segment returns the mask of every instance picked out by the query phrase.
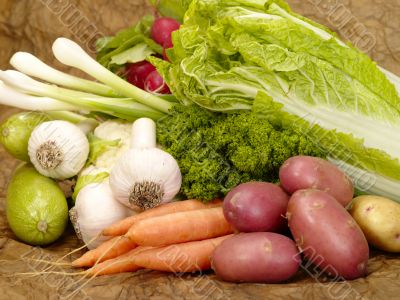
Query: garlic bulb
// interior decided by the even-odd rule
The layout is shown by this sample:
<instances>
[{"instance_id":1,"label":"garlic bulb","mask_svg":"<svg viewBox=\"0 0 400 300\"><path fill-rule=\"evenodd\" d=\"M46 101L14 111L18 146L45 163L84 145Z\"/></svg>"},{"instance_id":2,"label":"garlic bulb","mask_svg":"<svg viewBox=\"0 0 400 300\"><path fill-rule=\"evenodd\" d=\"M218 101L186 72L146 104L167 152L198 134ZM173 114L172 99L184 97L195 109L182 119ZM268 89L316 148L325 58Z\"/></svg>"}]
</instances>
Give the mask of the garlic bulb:
<instances>
[{"instance_id":1,"label":"garlic bulb","mask_svg":"<svg viewBox=\"0 0 400 300\"><path fill-rule=\"evenodd\" d=\"M157 148L156 147L156 134L155 123L151 119L145 118L141 118L133 123L132 128L131 149L124 153L111 170L110 177L110 185L116 199L125 205L133 209L148 209L156 206L162 203L170 202L179 191L182 179L179 167L175 159L169 154Z\"/></svg>"},{"instance_id":2,"label":"garlic bulb","mask_svg":"<svg viewBox=\"0 0 400 300\"><path fill-rule=\"evenodd\" d=\"M65 179L76 175L83 167L87 159L89 152L89 143L83 131L75 125L66 121L57 121L43 122L33 130L28 143L28 154L32 163L40 174L45 176L57 179Z\"/></svg>"},{"instance_id":3,"label":"garlic bulb","mask_svg":"<svg viewBox=\"0 0 400 300\"><path fill-rule=\"evenodd\" d=\"M108 178L101 183L93 183L86 186L80 190L76 199L75 206L70 212L71 219L78 237L82 239L87 244L89 249L95 248L101 243L110 238L108 237L101 236L92 241L95 237L99 235L103 229L135 213L117 201L115 199L109 185Z\"/></svg>"}]
</instances>

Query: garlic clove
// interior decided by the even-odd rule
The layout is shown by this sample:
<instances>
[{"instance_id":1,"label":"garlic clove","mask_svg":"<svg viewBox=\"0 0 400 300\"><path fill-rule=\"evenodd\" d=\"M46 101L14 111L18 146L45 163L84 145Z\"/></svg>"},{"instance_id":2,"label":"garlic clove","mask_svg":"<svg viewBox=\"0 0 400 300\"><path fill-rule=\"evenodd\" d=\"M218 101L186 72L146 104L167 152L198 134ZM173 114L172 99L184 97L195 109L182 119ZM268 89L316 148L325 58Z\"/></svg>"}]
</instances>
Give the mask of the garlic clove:
<instances>
[{"instance_id":1,"label":"garlic clove","mask_svg":"<svg viewBox=\"0 0 400 300\"><path fill-rule=\"evenodd\" d=\"M83 167L87 159L89 152L89 143L84 133L75 125L66 121L57 121L43 122L33 130L28 143L28 154L32 163L38 171L40 173L45 176L57 179L65 179L75 176Z\"/></svg>"},{"instance_id":2,"label":"garlic clove","mask_svg":"<svg viewBox=\"0 0 400 300\"><path fill-rule=\"evenodd\" d=\"M75 213L76 231L80 233L83 241L87 243L100 234L103 229L135 213L124 206L115 199L109 184L108 178L101 183L93 183L86 186L78 193L75 204ZM107 237L99 236L95 241L91 242L88 248L92 249L98 246L102 242L108 239Z\"/></svg>"}]
</instances>

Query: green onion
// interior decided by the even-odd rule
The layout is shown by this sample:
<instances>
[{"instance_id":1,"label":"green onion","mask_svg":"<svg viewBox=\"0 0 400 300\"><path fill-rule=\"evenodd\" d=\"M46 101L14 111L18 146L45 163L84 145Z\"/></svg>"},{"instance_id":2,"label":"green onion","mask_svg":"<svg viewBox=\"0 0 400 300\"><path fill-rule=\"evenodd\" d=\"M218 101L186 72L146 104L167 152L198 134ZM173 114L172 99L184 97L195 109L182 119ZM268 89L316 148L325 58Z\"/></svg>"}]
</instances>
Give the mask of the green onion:
<instances>
[{"instance_id":1,"label":"green onion","mask_svg":"<svg viewBox=\"0 0 400 300\"><path fill-rule=\"evenodd\" d=\"M33 55L26 52L18 52L14 54L10 60L10 64L19 71L26 74L46 81L52 83L81 91L105 96L114 97L120 96L118 93L108 86L100 83L84 79L61 72L49 66Z\"/></svg>"},{"instance_id":2,"label":"green onion","mask_svg":"<svg viewBox=\"0 0 400 300\"><path fill-rule=\"evenodd\" d=\"M55 56L61 63L80 69L98 80L111 87L124 96L133 98L134 100L164 113L168 113L173 104L154 95L144 91L132 85L116 75L104 67L86 53L77 43L65 38L58 38L54 43L52 48Z\"/></svg>"},{"instance_id":3,"label":"green onion","mask_svg":"<svg viewBox=\"0 0 400 300\"><path fill-rule=\"evenodd\" d=\"M0 104L5 105L16 107L24 110L41 111L66 110L77 110L77 107L72 105L52 98L46 97L40 97L28 95L22 93L7 86L0 81Z\"/></svg>"},{"instance_id":4,"label":"green onion","mask_svg":"<svg viewBox=\"0 0 400 300\"><path fill-rule=\"evenodd\" d=\"M51 97L69 104L74 105L72 110L90 109L88 110L98 111L124 119L131 121L141 117L148 117L156 120L163 116L164 114L147 106L137 102L129 98L109 98L61 88L53 85L47 84L37 81L22 73L12 70L5 71L0 71L0 79L10 86L25 93L37 96ZM45 110L45 107L38 106L36 110Z\"/></svg>"}]
</instances>

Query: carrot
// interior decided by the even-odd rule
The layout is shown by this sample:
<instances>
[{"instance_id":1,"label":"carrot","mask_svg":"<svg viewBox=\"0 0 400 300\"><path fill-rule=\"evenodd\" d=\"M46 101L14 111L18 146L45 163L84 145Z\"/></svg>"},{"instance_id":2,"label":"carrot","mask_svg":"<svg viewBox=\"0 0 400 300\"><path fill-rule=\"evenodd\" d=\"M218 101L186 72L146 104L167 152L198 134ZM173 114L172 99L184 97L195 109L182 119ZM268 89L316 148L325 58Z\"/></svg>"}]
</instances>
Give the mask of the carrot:
<instances>
[{"instance_id":1,"label":"carrot","mask_svg":"<svg viewBox=\"0 0 400 300\"><path fill-rule=\"evenodd\" d=\"M133 272L143 268L133 263L134 256L143 251L150 249L152 247L142 247L140 246L136 248L131 250L130 251L115 258L104 261L90 268L85 271L88 275L96 276L101 275L108 275L126 272Z\"/></svg>"},{"instance_id":2,"label":"carrot","mask_svg":"<svg viewBox=\"0 0 400 300\"><path fill-rule=\"evenodd\" d=\"M232 233L233 229L226 220L221 206L216 208L212 208L196 210L184 212L179 212L141 220L133 224L129 231L125 236L129 238L138 245L145 246L151 246L155 247L200 240L217 237Z\"/></svg>"},{"instance_id":3,"label":"carrot","mask_svg":"<svg viewBox=\"0 0 400 300\"><path fill-rule=\"evenodd\" d=\"M121 255L131 250L137 246L133 241L123 236L121 237L115 237L103 243L96 248L87 252L79 258L72 262L72 266L77 267L89 267L93 266L97 262L101 262Z\"/></svg>"},{"instance_id":4,"label":"carrot","mask_svg":"<svg viewBox=\"0 0 400 300\"><path fill-rule=\"evenodd\" d=\"M210 269L211 267L211 257L214 250L221 242L233 235L227 235L221 237L199 241L195 241L167 246L159 248L152 248L135 254L132 259L132 263L143 268L160 271L173 272L193 272Z\"/></svg>"},{"instance_id":5,"label":"carrot","mask_svg":"<svg viewBox=\"0 0 400 300\"><path fill-rule=\"evenodd\" d=\"M222 205L222 201L218 200L215 200L209 203L205 204L200 201L196 200L186 200L182 201L179 201L167 203L145 211L136 215L131 216L118 222L103 230L102 234L106 236L117 236L126 234L131 226L136 222L143 219L179 212L207 208L217 207Z\"/></svg>"}]
</instances>

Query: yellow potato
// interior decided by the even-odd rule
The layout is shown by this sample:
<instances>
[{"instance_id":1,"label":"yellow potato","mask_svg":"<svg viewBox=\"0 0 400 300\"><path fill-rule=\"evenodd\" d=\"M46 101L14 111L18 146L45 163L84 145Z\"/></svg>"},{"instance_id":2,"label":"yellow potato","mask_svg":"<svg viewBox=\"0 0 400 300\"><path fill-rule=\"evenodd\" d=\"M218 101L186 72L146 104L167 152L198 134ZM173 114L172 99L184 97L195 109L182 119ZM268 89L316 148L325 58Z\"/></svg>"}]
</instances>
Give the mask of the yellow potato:
<instances>
[{"instance_id":1,"label":"yellow potato","mask_svg":"<svg viewBox=\"0 0 400 300\"><path fill-rule=\"evenodd\" d=\"M352 216L358 224L364 233L369 243L379 249L391 252L400 252L400 204L398 203L383 197L368 195L365 195L354 198L350 210Z\"/></svg>"}]
</instances>

